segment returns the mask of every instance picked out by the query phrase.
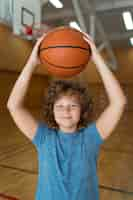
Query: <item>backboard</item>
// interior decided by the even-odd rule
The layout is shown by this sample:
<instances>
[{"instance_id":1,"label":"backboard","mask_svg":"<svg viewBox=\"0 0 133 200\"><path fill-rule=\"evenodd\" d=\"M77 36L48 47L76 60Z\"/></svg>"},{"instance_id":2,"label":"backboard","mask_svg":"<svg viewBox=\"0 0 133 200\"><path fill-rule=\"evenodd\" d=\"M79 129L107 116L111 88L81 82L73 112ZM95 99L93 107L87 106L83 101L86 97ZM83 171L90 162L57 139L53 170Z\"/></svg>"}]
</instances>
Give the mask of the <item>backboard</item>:
<instances>
[{"instance_id":1,"label":"backboard","mask_svg":"<svg viewBox=\"0 0 133 200\"><path fill-rule=\"evenodd\" d=\"M13 17L12 15L13 23L13 33L19 35L21 35L23 32L23 28L24 30L25 26L31 26L31 27L35 25L36 24L38 28L40 27L41 19L41 1L35 0L14 0L13 3L12 7L13 9Z\"/></svg>"}]
</instances>

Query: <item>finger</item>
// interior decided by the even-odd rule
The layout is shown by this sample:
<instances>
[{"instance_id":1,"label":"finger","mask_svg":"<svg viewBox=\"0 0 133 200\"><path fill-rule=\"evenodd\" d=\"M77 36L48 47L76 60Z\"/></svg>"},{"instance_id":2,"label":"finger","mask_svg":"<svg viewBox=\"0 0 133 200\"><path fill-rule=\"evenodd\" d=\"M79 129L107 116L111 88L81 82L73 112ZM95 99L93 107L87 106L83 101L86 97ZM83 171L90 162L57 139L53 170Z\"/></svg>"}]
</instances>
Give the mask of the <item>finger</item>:
<instances>
[{"instance_id":1,"label":"finger","mask_svg":"<svg viewBox=\"0 0 133 200\"><path fill-rule=\"evenodd\" d=\"M82 32L85 38L89 39L88 40L93 42L93 38L91 36L84 32Z\"/></svg>"},{"instance_id":2,"label":"finger","mask_svg":"<svg viewBox=\"0 0 133 200\"><path fill-rule=\"evenodd\" d=\"M93 39L87 35L87 37L85 34L84 40L86 37L86 40L93 42Z\"/></svg>"},{"instance_id":3,"label":"finger","mask_svg":"<svg viewBox=\"0 0 133 200\"><path fill-rule=\"evenodd\" d=\"M46 33L43 33L43 35L37 39L37 43L39 43L43 40L46 35Z\"/></svg>"},{"instance_id":4,"label":"finger","mask_svg":"<svg viewBox=\"0 0 133 200\"><path fill-rule=\"evenodd\" d=\"M42 36L37 39L37 43L40 43L44 38L44 36Z\"/></svg>"},{"instance_id":5,"label":"finger","mask_svg":"<svg viewBox=\"0 0 133 200\"><path fill-rule=\"evenodd\" d=\"M38 48L39 47L41 43L44 38L44 36L41 36L41 37L37 39L35 46L35 48Z\"/></svg>"},{"instance_id":6,"label":"finger","mask_svg":"<svg viewBox=\"0 0 133 200\"><path fill-rule=\"evenodd\" d=\"M92 44L92 41L85 37L83 37L86 42L90 45Z\"/></svg>"}]
</instances>

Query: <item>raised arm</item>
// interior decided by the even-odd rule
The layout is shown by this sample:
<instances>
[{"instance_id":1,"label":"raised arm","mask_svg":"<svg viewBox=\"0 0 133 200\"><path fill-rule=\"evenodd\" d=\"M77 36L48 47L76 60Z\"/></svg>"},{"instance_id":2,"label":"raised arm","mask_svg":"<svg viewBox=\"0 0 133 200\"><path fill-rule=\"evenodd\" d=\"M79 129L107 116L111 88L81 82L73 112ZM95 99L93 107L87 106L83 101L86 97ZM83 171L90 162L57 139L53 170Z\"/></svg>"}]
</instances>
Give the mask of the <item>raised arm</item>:
<instances>
[{"instance_id":1,"label":"raised arm","mask_svg":"<svg viewBox=\"0 0 133 200\"><path fill-rule=\"evenodd\" d=\"M95 64L96 68L100 75L104 85L107 95L109 99L109 104L101 114L97 120L96 121L96 126L103 139L106 139L112 132L114 130L120 119L124 110L125 106L127 102L126 96L125 96L121 87L118 81L115 77L113 73L111 72L96 48L95 44L89 36L85 36L84 39L91 45L92 53L92 60Z\"/></svg>"},{"instance_id":2,"label":"raised arm","mask_svg":"<svg viewBox=\"0 0 133 200\"><path fill-rule=\"evenodd\" d=\"M42 40L44 36L43 35L37 42L28 60L16 82L12 90L7 103L7 107L18 128L30 139L32 140L35 134L38 124L38 122L32 115L24 106L24 99L27 92L32 75L36 67L36 66L39 62L38 56L37 56L40 43Z\"/></svg>"}]
</instances>

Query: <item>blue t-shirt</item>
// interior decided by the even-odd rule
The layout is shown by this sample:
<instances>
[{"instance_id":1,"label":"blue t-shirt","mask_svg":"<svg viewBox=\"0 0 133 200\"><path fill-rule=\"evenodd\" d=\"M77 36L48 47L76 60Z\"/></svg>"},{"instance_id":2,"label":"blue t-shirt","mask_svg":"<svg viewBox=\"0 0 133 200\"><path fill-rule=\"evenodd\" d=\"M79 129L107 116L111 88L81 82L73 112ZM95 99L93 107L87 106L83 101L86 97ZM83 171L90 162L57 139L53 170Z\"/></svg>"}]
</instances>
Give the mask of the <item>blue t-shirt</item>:
<instances>
[{"instance_id":1,"label":"blue t-shirt","mask_svg":"<svg viewBox=\"0 0 133 200\"><path fill-rule=\"evenodd\" d=\"M39 170L38 183L36 194L36 200L98 200L99 198L98 180L97 173L97 160L100 147L103 141L96 127L95 121L85 128L80 129L80 131L72 133L67 133L53 129L47 127L46 124L40 123L34 138L32 142L36 147L38 154L38 159L39 163L38 170Z\"/></svg>"}]
</instances>

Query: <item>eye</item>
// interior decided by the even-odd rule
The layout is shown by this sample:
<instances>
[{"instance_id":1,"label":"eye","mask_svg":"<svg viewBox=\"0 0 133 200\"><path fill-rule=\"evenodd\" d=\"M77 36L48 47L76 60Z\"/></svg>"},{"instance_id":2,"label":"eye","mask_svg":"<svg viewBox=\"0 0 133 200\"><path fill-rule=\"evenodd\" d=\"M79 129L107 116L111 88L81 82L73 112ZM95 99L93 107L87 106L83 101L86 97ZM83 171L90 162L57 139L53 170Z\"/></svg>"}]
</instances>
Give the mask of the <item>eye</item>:
<instances>
[{"instance_id":1,"label":"eye","mask_svg":"<svg viewBox=\"0 0 133 200\"><path fill-rule=\"evenodd\" d=\"M71 105L71 107L78 107L80 105L76 104L72 104L74 105Z\"/></svg>"},{"instance_id":2,"label":"eye","mask_svg":"<svg viewBox=\"0 0 133 200\"><path fill-rule=\"evenodd\" d=\"M79 104L73 104L72 103L71 108L75 109L73 108L79 108Z\"/></svg>"},{"instance_id":3,"label":"eye","mask_svg":"<svg viewBox=\"0 0 133 200\"><path fill-rule=\"evenodd\" d=\"M58 108L63 108L63 106L61 105L55 105L55 108L60 109Z\"/></svg>"}]
</instances>

